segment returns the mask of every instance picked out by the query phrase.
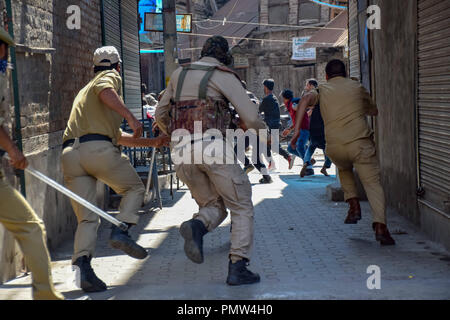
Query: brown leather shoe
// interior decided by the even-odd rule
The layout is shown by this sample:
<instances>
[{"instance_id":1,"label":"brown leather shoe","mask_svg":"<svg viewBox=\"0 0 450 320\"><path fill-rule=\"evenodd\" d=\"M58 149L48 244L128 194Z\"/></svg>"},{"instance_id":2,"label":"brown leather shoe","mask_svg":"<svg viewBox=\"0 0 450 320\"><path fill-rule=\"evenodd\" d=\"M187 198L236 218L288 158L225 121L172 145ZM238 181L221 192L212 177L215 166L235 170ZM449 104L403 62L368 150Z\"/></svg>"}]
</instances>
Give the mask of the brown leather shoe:
<instances>
[{"instance_id":1,"label":"brown leather shoe","mask_svg":"<svg viewBox=\"0 0 450 320\"><path fill-rule=\"evenodd\" d=\"M381 223L373 223L373 228L375 232L376 239L378 242L379 240L381 245L395 245L395 240L392 238L386 225Z\"/></svg>"},{"instance_id":2,"label":"brown leather shoe","mask_svg":"<svg viewBox=\"0 0 450 320\"><path fill-rule=\"evenodd\" d=\"M306 172L308 168L307 169L307 165L305 162L305 165L304 163L300 172L300 177L303 178L306 174Z\"/></svg>"},{"instance_id":3,"label":"brown leather shoe","mask_svg":"<svg viewBox=\"0 0 450 320\"><path fill-rule=\"evenodd\" d=\"M359 200L358 198L353 198L346 200L349 204L349 209L347 217L344 223L347 224L357 224L358 221L361 220L361 210Z\"/></svg>"}]
</instances>

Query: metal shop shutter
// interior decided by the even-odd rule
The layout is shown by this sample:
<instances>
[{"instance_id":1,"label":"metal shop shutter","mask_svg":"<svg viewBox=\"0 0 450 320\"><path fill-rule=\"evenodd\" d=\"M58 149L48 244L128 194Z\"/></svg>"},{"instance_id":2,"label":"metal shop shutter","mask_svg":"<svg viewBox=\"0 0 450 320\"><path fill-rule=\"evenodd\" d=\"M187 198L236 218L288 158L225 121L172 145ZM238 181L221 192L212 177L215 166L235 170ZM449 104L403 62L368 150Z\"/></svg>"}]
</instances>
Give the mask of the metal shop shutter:
<instances>
[{"instance_id":1,"label":"metal shop shutter","mask_svg":"<svg viewBox=\"0 0 450 320\"><path fill-rule=\"evenodd\" d=\"M418 136L420 181L425 193L423 200L440 211L450 214L450 1L432 0L418 0L418 100L417 104L419 128Z\"/></svg>"},{"instance_id":2,"label":"metal shop shutter","mask_svg":"<svg viewBox=\"0 0 450 320\"><path fill-rule=\"evenodd\" d=\"M120 0L121 4L122 48L123 72L124 80L124 95L126 104L128 107L138 119L142 118L141 80L140 59L139 29L138 20L138 6L136 0Z\"/></svg>"},{"instance_id":3,"label":"metal shop shutter","mask_svg":"<svg viewBox=\"0 0 450 320\"><path fill-rule=\"evenodd\" d=\"M102 0L103 36L103 45L115 46L118 50L122 57L121 31L120 16L120 9L119 0Z\"/></svg>"},{"instance_id":4,"label":"metal shop shutter","mask_svg":"<svg viewBox=\"0 0 450 320\"><path fill-rule=\"evenodd\" d=\"M359 35L358 10L357 0L350 0L349 3L349 51L350 49L349 60L350 64L349 68L350 77L354 77L360 80L360 66L359 43L358 39Z\"/></svg>"},{"instance_id":5,"label":"metal shop shutter","mask_svg":"<svg viewBox=\"0 0 450 320\"><path fill-rule=\"evenodd\" d=\"M103 44L115 46L119 50L122 59L123 93L125 103L128 107L138 119L142 119L141 85L140 62L139 30L138 21L138 6L136 0L102 0L103 37Z\"/></svg>"},{"instance_id":6,"label":"metal shop shutter","mask_svg":"<svg viewBox=\"0 0 450 320\"><path fill-rule=\"evenodd\" d=\"M369 4L369 0L357 0L358 11L357 15L358 15L359 44L360 77L359 77L363 86L371 93L371 65L370 38L370 33L367 27L367 8Z\"/></svg>"}]
</instances>

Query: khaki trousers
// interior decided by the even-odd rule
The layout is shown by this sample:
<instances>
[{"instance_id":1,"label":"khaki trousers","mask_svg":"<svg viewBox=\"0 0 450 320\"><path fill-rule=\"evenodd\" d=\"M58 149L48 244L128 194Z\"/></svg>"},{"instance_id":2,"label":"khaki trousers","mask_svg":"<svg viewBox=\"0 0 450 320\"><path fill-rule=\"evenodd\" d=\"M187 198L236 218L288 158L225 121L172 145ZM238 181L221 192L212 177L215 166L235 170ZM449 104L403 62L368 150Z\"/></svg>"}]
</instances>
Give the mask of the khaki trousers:
<instances>
[{"instance_id":1,"label":"khaki trousers","mask_svg":"<svg viewBox=\"0 0 450 320\"><path fill-rule=\"evenodd\" d=\"M46 233L44 225L28 203L19 192L9 185L0 170L0 222L14 237L18 243L25 257L26 263L32 273L32 289L33 299L38 300L64 300L63 296L55 290L52 279L50 258L46 243Z\"/></svg>"},{"instance_id":2,"label":"khaki trousers","mask_svg":"<svg viewBox=\"0 0 450 320\"><path fill-rule=\"evenodd\" d=\"M362 184L367 195L373 214L373 222L386 224L386 214L385 195L380 180L380 172L379 163L377 158L375 144L371 139L361 139L344 145L331 145L327 144L326 149L326 153L328 156L338 168L340 181L342 187L345 195L345 200L358 197L358 195L353 168L355 168L360 178Z\"/></svg>"},{"instance_id":3,"label":"khaki trousers","mask_svg":"<svg viewBox=\"0 0 450 320\"><path fill-rule=\"evenodd\" d=\"M70 190L91 203L96 204L96 186L98 179L110 187L118 194L122 196L122 200L120 204L120 213L116 218L126 223L137 224L139 218L138 211L142 207L145 191L143 183L125 155L121 154L120 150L109 141L93 141L80 144L77 138L73 145L64 149L62 155L62 165L65 184ZM94 257L97 233L100 222L99 216L72 200L72 205L78 221L78 226L75 235L73 261L84 255Z\"/></svg>"},{"instance_id":4,"label":"khaki trousers","mask_svg":"<svg viewBox=\"0 0 450 320\"><path fill-rule=\"evenodd\" d=\"M230 257L233 262L245 258L250 260L250 252L252 248L253 238L254 210L252 200L252 191L250 182L244 172L238 164L221 165L217 164L208 165L204 164L182 164L175 167L178 176L189 188L193 197L199 206L199 212L195 214L193 218L202 221L205 225L208 231L212 231L220 225L227 217L227 208L230 209L232 226Z\"/></svg>"}]
</instances>

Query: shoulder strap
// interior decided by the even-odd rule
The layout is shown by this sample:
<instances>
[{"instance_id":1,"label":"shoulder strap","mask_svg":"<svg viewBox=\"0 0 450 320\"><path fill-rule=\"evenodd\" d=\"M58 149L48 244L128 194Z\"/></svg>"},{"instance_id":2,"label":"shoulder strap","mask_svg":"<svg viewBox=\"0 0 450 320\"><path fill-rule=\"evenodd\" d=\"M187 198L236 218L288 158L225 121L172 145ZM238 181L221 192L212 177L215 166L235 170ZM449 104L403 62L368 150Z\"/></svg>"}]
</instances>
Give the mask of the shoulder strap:
<instances>
[{"instance_id":1,"label":"shoulder strap","mask_svg":"<svg viewBox=\"0 0 450 320\"><path fill-rule=\"evenodd\" d=\"M183 68L179 76L176 93L175 100L175 102L179 102L180 100L181 93L182 89L186 76L189 67L183 67Z\"/></svg>"},{"instance_id":2,"label":"shoulder strap","mask_svg":"<svg viewBox=\"0 0 450 320\"><path fill-rule=\"evenodd\" d=\"M235 75L239 81L241 81L239 76L232 70L226 67L222 66L211 66L195 64L191 64L190 66L184 67L180 74L178 81L175 100L176 102L180 101L181 93L182 89L186 76L187 72L190 70L197 70L206 71L205 75L202 79L199 86L199 91L198 98L202 100L207 98L207 86L209 81L213 74L216 69L226 72L231 73Z\"/></svg>"},{"instance_id":3,"label":"shoulder strap","mask_svg":"<svg viewBox=\"0 0 450 320\"><path fill-rule=\"evenodd\" d=\"M213 74L216 69L217 68L213 67L209 70L208 70L204 77L202 79L200 83L199 90L199 99L203 100L207 98L207 86L209 81Z\"/></svg>"},{"instance_id":4,"label":"shoulder strap","mask_svg":"<svg viewBox=\"0 0 450 320\"><path fill-rule=\"evenodd\" d=\"M211 66L207 73L201 82L199 92L199 99L206 99L207 85L213 73L216 69L225 72L231 73L235 75L237 79L241 82L241 80L237 73L236 73L232 70L224 66ZM201 66L204 67L206 66Z\"/></svg>"}]
</instances>

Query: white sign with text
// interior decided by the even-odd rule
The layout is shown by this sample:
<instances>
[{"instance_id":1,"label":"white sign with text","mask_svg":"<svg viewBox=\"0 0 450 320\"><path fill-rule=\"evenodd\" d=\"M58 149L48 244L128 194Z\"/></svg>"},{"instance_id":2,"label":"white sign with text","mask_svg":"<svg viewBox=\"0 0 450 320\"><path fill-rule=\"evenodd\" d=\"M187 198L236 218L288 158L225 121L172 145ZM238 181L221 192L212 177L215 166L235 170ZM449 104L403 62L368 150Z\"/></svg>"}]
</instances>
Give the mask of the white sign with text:
<instances>
[{"instance_id":1,"label":"white sign with text","mask_svg":"<svg viewBox=\"0 0 450 320\"><path fill-rule=\"evenodd\" d=\"M314 48L303 48L303 45L311 38L309 37L295 37L297 38L293 38L293 53L292 60L316 60L316 49Z\"/></svg>"}]
</instances>

